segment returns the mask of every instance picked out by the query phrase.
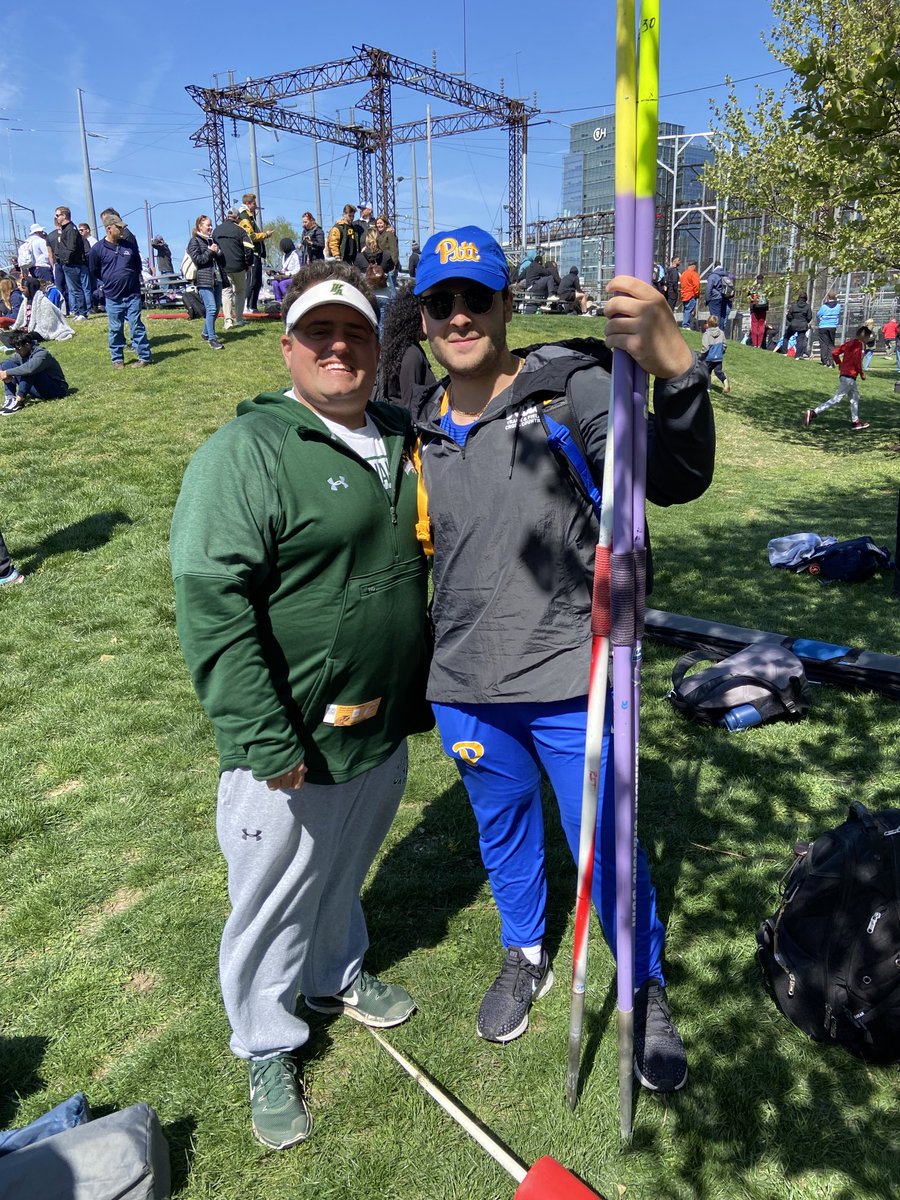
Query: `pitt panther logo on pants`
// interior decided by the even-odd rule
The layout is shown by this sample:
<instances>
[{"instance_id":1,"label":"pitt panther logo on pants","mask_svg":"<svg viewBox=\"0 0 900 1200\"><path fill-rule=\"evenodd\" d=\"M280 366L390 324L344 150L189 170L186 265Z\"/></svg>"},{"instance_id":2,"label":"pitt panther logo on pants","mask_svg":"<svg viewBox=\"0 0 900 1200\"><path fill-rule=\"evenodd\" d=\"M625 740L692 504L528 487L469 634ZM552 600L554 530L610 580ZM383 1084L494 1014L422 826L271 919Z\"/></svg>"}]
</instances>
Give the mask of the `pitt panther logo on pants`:
<instances>
[{"instance_id":1,"label":"pitt panther logo on pants","mask_svg":"<svg viewBox=\"0 0 900 1200\"><path fill-rule=\"evenodd\" d=\"M484 755L484 748L482 744L478 742L471 742L461 741L452 744L452 751L457 754L465 761L475 765Z\"/></svg>"}]
</instances>

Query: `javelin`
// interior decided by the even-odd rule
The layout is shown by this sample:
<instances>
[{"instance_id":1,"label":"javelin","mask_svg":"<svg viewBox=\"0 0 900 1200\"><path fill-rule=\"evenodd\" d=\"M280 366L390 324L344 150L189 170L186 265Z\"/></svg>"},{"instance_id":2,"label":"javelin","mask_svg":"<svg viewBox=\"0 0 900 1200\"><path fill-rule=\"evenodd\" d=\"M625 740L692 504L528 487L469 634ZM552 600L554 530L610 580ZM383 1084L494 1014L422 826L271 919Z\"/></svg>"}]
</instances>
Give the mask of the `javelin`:
<instances>
[{"instance_id":1,"label":"javelin","mask_svg":"<svg viewBox=\"0 0 900 1200\"><path fill-rule=\"evenodd\" d=\"M635 896L638 727L641 643L645 592L646 406L647 377L624 351L614 351L613 396L615 459L613 542L611 581L613 664L616 861L616 941L620 1120L622 1137L631 1138L633 1097ZM641 275L649 281L652 258L655 203L658 73L658 0L644 0L640 24L640 106L638 102L638 51L634 0L618 0L617 11L615 274Z\"/></svg>"}]
</instances>

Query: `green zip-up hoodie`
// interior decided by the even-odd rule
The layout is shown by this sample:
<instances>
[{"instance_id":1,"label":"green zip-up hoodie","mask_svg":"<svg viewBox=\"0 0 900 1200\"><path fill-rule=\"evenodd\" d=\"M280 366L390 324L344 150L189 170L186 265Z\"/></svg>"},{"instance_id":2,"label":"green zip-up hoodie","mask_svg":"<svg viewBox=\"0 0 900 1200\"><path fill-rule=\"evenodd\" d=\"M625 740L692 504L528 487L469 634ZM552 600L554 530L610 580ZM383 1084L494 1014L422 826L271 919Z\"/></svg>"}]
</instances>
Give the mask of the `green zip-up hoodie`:
<instances>
[{"instance_id":1,"label":"green zip-up hoodie","mask_svg":"<svg viewBox=\"0 0 900 1200\"><path fill-rule=\"evenodd\" d=\"M275 778L303 760L311 783L338 783L352 778L386 760L407 734L430 727L431 717L424 700L427 659L425 627L426 565L415 537L417 479L407 454L411 437L407 413L395 407L371 402L367 410L382 434L388 455L391 485L387 491L374 470L328 430L312 410L285 394L267 393L239 405L237 418L220 429L197 451L187 469L173 519L170 549L175 586L178 635L198 696L214 727L221 768L249 767L257 780ZM336 723L347 713L328 713L328 706L359 706L379 702L374 715L345 726Z\"/></svg>"}]
</instances>

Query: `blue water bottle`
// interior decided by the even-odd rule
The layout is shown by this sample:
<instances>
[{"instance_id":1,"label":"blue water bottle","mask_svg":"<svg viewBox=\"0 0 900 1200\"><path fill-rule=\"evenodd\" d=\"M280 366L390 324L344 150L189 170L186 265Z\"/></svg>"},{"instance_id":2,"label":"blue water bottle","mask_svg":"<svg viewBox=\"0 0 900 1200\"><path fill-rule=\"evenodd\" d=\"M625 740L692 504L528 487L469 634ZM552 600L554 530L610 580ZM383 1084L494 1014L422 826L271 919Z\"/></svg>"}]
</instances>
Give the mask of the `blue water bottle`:
<instances>
[{"instance_id":1,"label":"blue water bottle","mask_svg":"<svg viewBox=\"0 0 900 1200\"><path fill-rule=\"evenodd\" d=\"M719 722L720 727L726 728L730 731L745 729L760 723L762 719L761 715L752 704L742 704L727 712Z\"/></svg>"}]
</instances>

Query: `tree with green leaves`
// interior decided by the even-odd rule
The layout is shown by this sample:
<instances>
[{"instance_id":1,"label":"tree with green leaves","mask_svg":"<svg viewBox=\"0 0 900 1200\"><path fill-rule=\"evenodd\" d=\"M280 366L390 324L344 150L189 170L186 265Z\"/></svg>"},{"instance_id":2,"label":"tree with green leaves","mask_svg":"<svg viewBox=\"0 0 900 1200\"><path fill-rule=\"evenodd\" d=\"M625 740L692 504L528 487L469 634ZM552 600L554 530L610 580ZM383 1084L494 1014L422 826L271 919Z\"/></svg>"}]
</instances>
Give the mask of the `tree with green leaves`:
<instances>
[{"instance_id":1,"label":"tree with green leaves","mask_svg":"<svg viewBox=\"0 0 900 1200\"><path fill-rule=\"evenodd\" d=\"M882 277L890 270L900 270L900 30L900 3L892 0L770 0L776 26L764 39L774 57L792 73L783 90L758 88L755 106L744 109L732 88L724 106L713 108L718 141L716 163L705 171L706 181L722 196L730 196L730 212L765 213L785 224L796 223L798 257L839 270L868 270Z\"/></svg>"}]
</instances>

